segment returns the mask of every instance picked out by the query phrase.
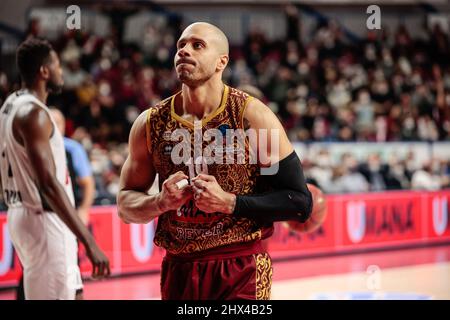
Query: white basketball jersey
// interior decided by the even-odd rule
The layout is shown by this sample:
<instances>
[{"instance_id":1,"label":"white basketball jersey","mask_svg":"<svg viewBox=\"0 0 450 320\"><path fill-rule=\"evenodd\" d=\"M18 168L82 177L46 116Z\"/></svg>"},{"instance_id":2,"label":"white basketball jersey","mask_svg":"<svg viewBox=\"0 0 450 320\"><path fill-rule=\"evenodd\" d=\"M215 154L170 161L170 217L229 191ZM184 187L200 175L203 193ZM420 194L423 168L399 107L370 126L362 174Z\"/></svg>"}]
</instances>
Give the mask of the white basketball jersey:
<instances>
[{"instance_id":1,"label":"white basketball jersey","mask_svg":"<svg viewBox=\"0 0 450 320\"><path fill-rule=\"evenodd\" d=\"M67 167L66 156L62 134L59 131L51 115L47 106L41 102L27 90L20 90L10 95L0 109L0 171L5 202L9 208L23 207L31 210L42 211L43 209L41 198L38 188L36 176L24 147L17 142L13 135L13 121L18 110L28 104L33 103L41 107L48 113L53 125L53 132L49 142L50 144L56 169L56 176L58 180L64 188L73 206L74 203L72 185Z\"/></svg>"}]
</instances>

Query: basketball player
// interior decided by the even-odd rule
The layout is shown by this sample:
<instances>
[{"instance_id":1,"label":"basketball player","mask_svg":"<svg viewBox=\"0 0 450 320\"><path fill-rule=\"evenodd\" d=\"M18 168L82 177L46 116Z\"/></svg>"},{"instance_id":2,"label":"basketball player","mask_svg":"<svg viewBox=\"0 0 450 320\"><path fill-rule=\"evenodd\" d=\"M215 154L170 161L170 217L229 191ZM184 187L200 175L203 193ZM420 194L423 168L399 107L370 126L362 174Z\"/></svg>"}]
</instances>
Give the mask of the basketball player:
<instances>
[{"instance_id":1,"label":"basketball player","mask_svg":"<svg viewBox=\"0 0 450 320\"><path fill-rule=\"evenodd\" d=\"M146 223L158 217L158 223L154 243L166 249L166 255L162 263L161 282L162 299L270 299L272 269L270 257L261 246L261 240L273 234L273 221L292 220L305 221L309 218L312 205L311 195L306 186L300 162L277 117L260 101L243 92L225 85L222 81L222 74L229 60L228 40L221 30L209 23L193 23L185 29L177 43L177 52L174 59L175 68L182 87L180 92L142 113L134 123L130 133L129 146L130 153L122 169L118 201L119 215L125 223ZM271 139L271 134L267 133L267 144L260 137L253 149L264 148L266 157L255 163L249 161L250 147L246 142L245 163L209 163L207 169L193 174L190 169L194 159L179 164L172 159L171 150L180 142L171 135L175 129L184 129L193 133L199 120L202 132L211 129L218 129L222 132L232 129L265 129L269 132L273 130L279 133L277 141ZM154 195L146 194L158 173L161 193ZM279 167L274 175L261 175L263 166ZM191 185L183 185L188 178Z\"/></svg>"},{"instance_id":2,"label":"basketball player","mask_svg":"<svg viewBox=\"0 0 450 320\"><path fill-rule=\"evenodd\" d=\"M63 84L62 71L57 54L47 41L31 38L22 43L17 50L17 63L24 85L23 89L10 95L0 110L0 127L1 145L0 172L5 201L8 207L7 221L11 239L24 269L24 286L26 299L82 299L82 285L80 271L77 264L77 246L76 237L82 242L93 265L93 278L101 278L110 274L109 261L99 248L75 211L71 181L67 169L63 138L52 118L45 103L49 92L59 92Z\"/></svg>"}]
</instances>

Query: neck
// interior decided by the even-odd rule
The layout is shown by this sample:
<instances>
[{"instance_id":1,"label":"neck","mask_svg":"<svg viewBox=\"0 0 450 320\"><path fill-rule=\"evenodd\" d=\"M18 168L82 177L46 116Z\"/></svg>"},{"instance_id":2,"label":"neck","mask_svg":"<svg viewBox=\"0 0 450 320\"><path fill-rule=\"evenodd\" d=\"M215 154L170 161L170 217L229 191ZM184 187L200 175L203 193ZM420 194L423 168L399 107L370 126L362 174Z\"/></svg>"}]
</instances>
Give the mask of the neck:
<instances>
[{"instance_id":1,"label":"neck","mask_svg":"<svg viewBox=\"0 0 450 320\"><path fill-rule=\"evenodd\" d=\"M46 104L47 99L48 95L48 92L46 88L45 82L38 81L33 84L34 85L27 86L29 85L25 85L25 88L29 90L31 94L32 94L39 100L43 103Z\"/></svg>"},{"instance_id":2,"label":"neck","mask_svg":"<svg viewBox=\"0 0 450 320\"><path fill-rule=\"evenodd\" d=\"M206 83L201 86L195 87L189 87L185 84L182 85L183 109L186 114L190 114L195 115L198 119L202 119L213 112L220 107L221 102L224 88L224 85L222 81L215 81L210 83Z\"/></svg>"}]
</instances>

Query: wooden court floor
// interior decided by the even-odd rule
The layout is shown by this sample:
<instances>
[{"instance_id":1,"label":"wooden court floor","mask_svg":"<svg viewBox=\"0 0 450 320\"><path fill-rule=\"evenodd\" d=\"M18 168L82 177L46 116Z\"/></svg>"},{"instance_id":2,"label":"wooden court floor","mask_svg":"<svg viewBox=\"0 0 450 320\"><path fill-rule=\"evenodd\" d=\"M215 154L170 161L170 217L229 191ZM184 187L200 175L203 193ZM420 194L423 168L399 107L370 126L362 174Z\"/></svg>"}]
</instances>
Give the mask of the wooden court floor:
<instances>
[{"instance_id":1,"label":"wooden court floor","mask_svg":"<svg viewBox=\"0 0 450 320\"><path fill-rule=\"evenodd\" d=\"M274 271L272 293L272 299L296 300L301 299L444 299L450 299L450 246L439 246L393 251L388 251L369 253L274 262ZM133 300L160 299L159 284L159 274L114 278L98 282L90 281L85 281L85 298L91 300L101 299L106 300ZM14 290L0 291L0 300L9 299L14 299Z\"/></svg>"}]
</instances>

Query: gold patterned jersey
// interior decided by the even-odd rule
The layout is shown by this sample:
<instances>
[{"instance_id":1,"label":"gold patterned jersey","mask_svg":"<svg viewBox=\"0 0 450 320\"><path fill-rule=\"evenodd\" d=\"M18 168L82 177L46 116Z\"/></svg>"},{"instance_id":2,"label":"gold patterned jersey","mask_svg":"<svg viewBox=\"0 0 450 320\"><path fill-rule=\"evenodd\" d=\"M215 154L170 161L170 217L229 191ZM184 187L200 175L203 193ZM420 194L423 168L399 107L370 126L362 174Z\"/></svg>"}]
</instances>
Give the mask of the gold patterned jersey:
<instances>
[{"instance_id":1,"label":"gold patterned jersey","mask_svg":"<svg viewBox=\"0 0 450 320\"><path fill-rule=\"evenodd\" d=\"M159 187L172 174L178 171L182 171L192 178L192 165L194 158L195 138L195 133L199 132L203 135L201 140L202 152L208 153L223 161L215 161L206 165L207 173L214 176L223 190L236 194L242 195L253 194L262 190L259 181L259 165L249 162L249 148L248 139L245 139L245 161L237 161L237 155L233 155L238 149L237 142L232 143L225 137L227 133L237 129L243 130L243 117L244 111L252 97L245 93L225 85L220 107L196 126L176 113L175 103L181 92L164 100L154 107L149 108L147 120L147 144L156 171L159 175ZM159 217L154 241L156 245L163 247L171 254L182 254L199 253L205 250L254 241L262 239L271 235L273 231L273 224L266 224L254 220L221 213L205 213L196 207L192 199L177 210L166 212ZM182 163L178 160L174 161L173 154L177 154L176 150L180 147L182 139L176 132L190 133L184 141L189 143L191 148L191 154L184 154ZM210 131L220 132L224 139L204 139ZM234 161L230 161L230 154L235 156Z\"/></svg>"}]
</instances>

